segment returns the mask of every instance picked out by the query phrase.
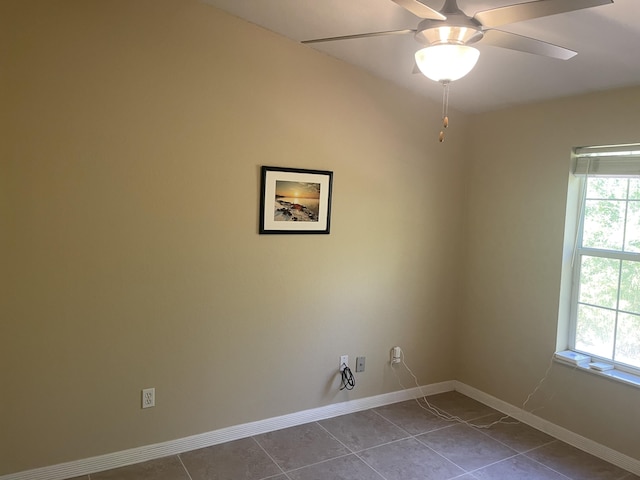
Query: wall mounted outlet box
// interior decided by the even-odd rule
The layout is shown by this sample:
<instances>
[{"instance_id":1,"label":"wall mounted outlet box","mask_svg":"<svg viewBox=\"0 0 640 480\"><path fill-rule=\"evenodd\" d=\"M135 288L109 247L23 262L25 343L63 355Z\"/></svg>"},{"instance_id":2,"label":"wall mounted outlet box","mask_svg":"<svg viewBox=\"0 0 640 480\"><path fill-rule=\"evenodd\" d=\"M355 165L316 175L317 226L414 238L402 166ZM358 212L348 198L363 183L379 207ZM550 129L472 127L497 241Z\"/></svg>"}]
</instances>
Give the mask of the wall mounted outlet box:
<instances>
[{"instance_id":1,"label":"wall mounted outlet box","mask_svg":"<svg viewBox=\"0 0 640 480\"><path fill-rule=\"evenodd\" d=\"M401 362L401 348L397 346L392 348L391 353L391 362L392 364L396 364Z\"/></svg>"},{"instance_id":2,"label":"wall mounted outlet box","mask_svg":"<svg viewBox=\"0 0 640 480\"><path fill-rule=\"evenodd\" d=\"M146 408L154 407L155 405L155 388L148 388L142 390L142 405L141 405L143 409Z\"/></svg>"},{"instance_id":3,"label":"wall mounted outlet box","mask_svg":"<svg viewBox=\"0 0 640 480\"><path fill-rule=\"evenodd\" d=\"M365 370L365 357L361 356L356 358L356 372L364 372Z\"/></svg>"},{"instance_id":4,"label":"wall mounted outlet box","mask_svg":"<svg viewBox=\"0 0 640 480\"><path fill-rule=\"evenodd\" d=\"M342 372L344 370L345 366L349 366L348 365L349 360L348 355L342 355L341 357L340 355L339 367L339 371L341 371Z\"/></svg>"}]
</instances>

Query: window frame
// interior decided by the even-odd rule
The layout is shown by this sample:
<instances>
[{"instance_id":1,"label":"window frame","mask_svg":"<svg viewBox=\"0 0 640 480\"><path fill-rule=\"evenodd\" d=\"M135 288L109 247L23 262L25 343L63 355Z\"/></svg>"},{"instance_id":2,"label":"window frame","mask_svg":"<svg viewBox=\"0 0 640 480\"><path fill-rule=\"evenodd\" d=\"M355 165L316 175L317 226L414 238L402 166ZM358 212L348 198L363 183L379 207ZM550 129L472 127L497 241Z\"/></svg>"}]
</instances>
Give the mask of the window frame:
<instances>
[{"instance_id":1,"label":"window frame","mask_svg":"<svg viewBox=\"0 0 640 480\"><path fill-rule=\"evenodd\" d=\"M580 301L581 272L582 260L584 256L605 258L626 261L640 262L640 252L628 252L582 246L585 220L587 210L586 206L588 189L588 179L602 177L613 178L640 178L640 144L603 147L585 147L574 150L574 166L573 173L579 180L579 206L572 260L571 277L570 313L568 337L568 346L570 350L591 357L594 361L606 363L613 366L615 370L627 373L640 377L640 368L616 360L615 355L617 336L617 318L620 313L634 313L620 310L620 286L621 278L619 272L616 302L615 308L609 309L616 312L616 324L614 325L612 358L605 358L576 347L576 341L579 304L590 305ZM595 157L596 171L591 173L590 167ZM602 162L608 160L613 172L609 170L606 163L601 166ZM628 218L625 212L624 228L626 228ZM626 199L628 211L629 192Z\"/></svg>"}]
</instances>

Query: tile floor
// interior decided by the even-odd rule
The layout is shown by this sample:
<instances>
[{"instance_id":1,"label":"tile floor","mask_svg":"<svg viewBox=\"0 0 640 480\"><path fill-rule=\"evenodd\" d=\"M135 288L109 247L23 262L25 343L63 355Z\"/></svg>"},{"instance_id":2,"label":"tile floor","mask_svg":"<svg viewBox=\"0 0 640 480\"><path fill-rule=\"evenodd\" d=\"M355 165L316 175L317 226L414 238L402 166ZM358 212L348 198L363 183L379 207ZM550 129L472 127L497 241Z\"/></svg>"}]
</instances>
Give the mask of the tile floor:
<instances>
[{"instance_id":1,"label":"tile floor","mask_svg":"<svg viewBox=\"0 0 640 480\"><path fill-rule=\"evenodd\" d=\"M381 480L640 480L639 477L581 451L523 424L499 424L487 429L473 428L464 424L447 422L425 411L414 401L408 401L272 432L143 463L93 474L76 480ZM428 397L430 403L448 413L478 424L487 424L500 417L496 411L457 392L449 392Z\"/></svg>"}]
</instances>

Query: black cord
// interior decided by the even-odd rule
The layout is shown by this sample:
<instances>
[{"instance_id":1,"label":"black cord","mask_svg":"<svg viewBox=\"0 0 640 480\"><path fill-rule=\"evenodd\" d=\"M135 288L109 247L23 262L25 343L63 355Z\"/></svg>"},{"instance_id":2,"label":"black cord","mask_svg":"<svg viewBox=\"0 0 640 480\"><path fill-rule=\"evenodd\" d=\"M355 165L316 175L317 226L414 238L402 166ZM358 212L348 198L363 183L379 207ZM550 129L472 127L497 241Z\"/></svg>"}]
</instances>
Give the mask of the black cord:
<instances>
[{"instance_id":1,"label":"black cord","mask_svg":"<svg viewBox=\"0 0 640 480\"><path fill-rule=\"evenodd\" d=\"M355 386L355 379L352 372L347 365L343 363L341 373L341 385L340 390L346 389L351 391Z\"/></svg>"}]
</instances>

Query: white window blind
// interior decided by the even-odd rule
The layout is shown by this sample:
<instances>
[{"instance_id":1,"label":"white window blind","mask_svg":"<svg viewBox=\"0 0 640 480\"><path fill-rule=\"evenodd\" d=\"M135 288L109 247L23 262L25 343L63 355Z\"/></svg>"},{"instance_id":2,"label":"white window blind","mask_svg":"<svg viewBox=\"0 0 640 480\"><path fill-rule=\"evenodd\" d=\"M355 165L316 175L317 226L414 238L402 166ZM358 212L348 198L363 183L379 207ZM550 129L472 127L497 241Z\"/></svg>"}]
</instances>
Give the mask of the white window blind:
<instances>
[{"instance_id":1,"label":"white window blind","mask_svg":"<svg viewBox=\"0 0 640 480\"><path fill-rule=\"evenodd\" d=\"M574 174L580 176L588 175L599 176L616 176L621 177L636 176L640 176L640 144L626 144L628 145L585 147L575 148L575 161Z\"/></svg>"}]
</instances>

